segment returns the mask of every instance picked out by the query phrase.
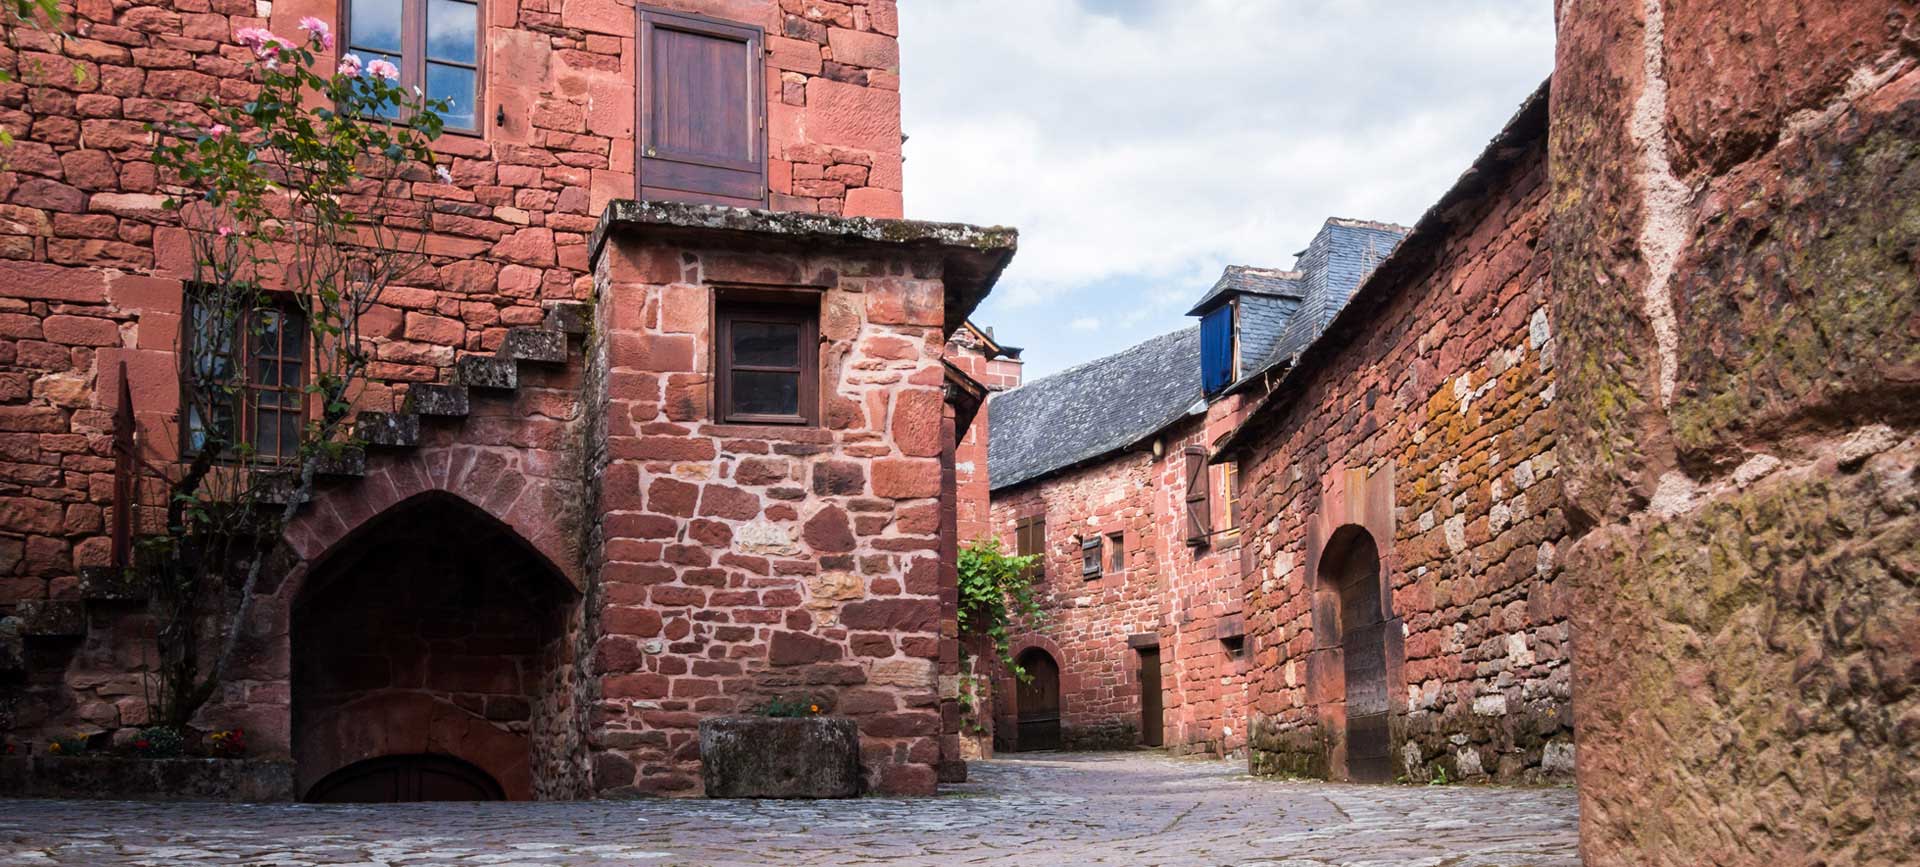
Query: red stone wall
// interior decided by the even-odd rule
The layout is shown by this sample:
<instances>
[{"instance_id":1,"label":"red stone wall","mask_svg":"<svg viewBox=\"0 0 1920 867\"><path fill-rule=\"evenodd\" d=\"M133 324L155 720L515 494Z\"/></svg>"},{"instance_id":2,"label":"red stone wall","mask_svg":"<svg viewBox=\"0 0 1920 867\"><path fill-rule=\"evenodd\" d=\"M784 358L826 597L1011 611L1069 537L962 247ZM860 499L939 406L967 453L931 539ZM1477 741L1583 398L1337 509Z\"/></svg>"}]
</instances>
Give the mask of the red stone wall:
<instances>
[{"instance_id":1,"label":"red stone wall","mask_svg":"<svg viewBox=\"0 0 1920 867\"><path fill-rule=\"evenodd\" d=\"M63 36L15 27L0 62L17 80L0 88L0 123L19 134L0 179L0 369L0 451L13 469L0 498L13 505L0 512L0 601L73 597L77 567L105 564L106 435L121 362L127 365L144 441L159 461L177 454L177 380L173 352L179 333L181 283L193 270L183 229L162 209L144 122L198 114L193 103L208 94L244 98L246 51L233 42L234 30L263 25L290 35L303 14L339 20L330 0L228 1L131 5L89 0L74 8ZM429 268L389 291L364 326L377 359L370 377L393 384L442 379L458 354L496 349L509 326L539 324L542 301L588 296L586 237L607 200L633 196L634 15L630 6L598 0L525 0L485 3L487 64L483 136L448 135L434 145L453 181L418 180L408 194L430 207ZM896 19L892 2L779 4L771 0L672 0L652 5L756 24L767 30L770 185L775 209L899 217L900 163ZM370 387L363 403L383 409L398 401L383 384ZM492 124L492 107L507 107L506 124Z\"/></svg>"},{"instance_id":2,"label":"red stone wall","mask_svg":"<svg viewBox=\"0 0 1920 867\"><path fill-rule=\"evenodd\" d=\"M804 697L858 722L871 783L883 793L932 793L942 730L937 663L942 657L940 514L943 387L942 287L937 263L918 262L900 252L876 259L817 250L775 257L721 247L661 245L638 233L613 237L599 264L594 385L605 397L594 460L600 521L588 562L596 576L591 671L598 684L591 734L594 786L602 793L698 794L697 725L699 715L750 710L772 698ZM819 300L824 420L819 429L714 425L709 392L713 289L741 285L814 288Z\"/></svg>"},{"instance_id":3,"label":"red stone wall","mask_svg":"<svg viewBox=\"0 0 1920 867\"><path fill-rule=\"evenodd\" d=\"M1761 0L1733 10L1714 3L1562 4L1552 111L1554 318L1560 346L1561 474L1579 535L1565 550L1572 587L1583 861L1592 865L1907 864L1920 849L1920 642L1920 559L1920 270L1920 214L1920 5L1910 1L1812 4Z\"/></svg>"},{"instance_id":4,"label":"red stone wall","mask_svg":"<svg viewBox=\"0 0 1920 867\"><path fill-rule=\"evenodd\" d=\"M1229 529L1224 472L1210 469L1215 534L1202 546L1186 544L1184 446L1206 444L1229 428L1241 401L1233 396L1214 405L1206 417L1183 420L1161 432L1154 443L995 494L991 503L994 534L1012 551L1016 520L1044 513L1047 531L1046 579L1040 586L1044 623L1029 624L1014 653L1030 642L1061 654L1063 739L1070 748L1126 747L1141 743L1143 722L1139 645L1160 647L1164 745L1173 752L1223 755L1239 751L1246 743L1245 661L1221 641L1223 627L1240 613L1238 534ZM1127 568L1090 580L1082 578L1081 538L1123 532ZM994 687L993 726L997 742L1014 747L1014 682L999 672Z\"/></svg>"},{"instance_id":5,"label":"red stone wall","mask_svg":"<svg viewBox=\"0 0 1920 867\"><path fill-rule=\"evenodd\" d=\"M1252 689L1253 765L1258 771L1346 776L1345 688L1334 577L1320 575L1320 553L1343 527L1363 529L1377 545L1391 611L1387 626L1386 691L1391 712L1393 773L1410 778L1525 780L1564 779L1571 770L1572 737L1567 602L1558 550L1568 526L1559 508L1554 371L1546 248L1541 244L1547 207L1546 150L1537 137L1506 176L1482 178L1489 191L1447 218L1430 253L1403 246L1397 256L1426 255L1417 271L1395 275L1385 306L1372 307L1365 289L1347 310L1361 326L1327 333L1334 351L1281 385L1277 405L1259 417L1246 455L1246 617L1254 669Z\"/></svg>"},{"instance_id":6,"label":"red stone wall","mask_svg":"<svg viewBox=\"0 0 1920 867\"><path fill-rule=\"evenodd\" d=\"M957 447L955 463L958 491L958 534L962 545L989 536L990 481L987 470L988 405L982 405ZM969 325L960 328L946 344L944 358L993 393L1019 386L1022 376L1022 365L1019 359L1000 354Z\"/></svg>"},{"instance_id":7,"label":"red stone wall","mask_svg":"<svg viewBox=\"0 0 1920 867\"><path fill-rule=\"evenodd\" d=\"M145 122L198 116L194 103L209 94L240 101L249 91L235 30L261 25L290 36L303 15L339 20L332 0L119 3L80 0L60 35L13 27L0 59L16 80L0 88L0 123L18 135L0 170L0 465L0 615L35 602L79 602L89 594L80 570L107 565L111 550L104 525L112 494L109 428L125 364L146 459L164 464L179 454L176 355L184 281L192 272L185 232L161 203ZM599 0L499 0L482 4L486 61L481 136L448 135L434 145L453 182L417 178L403 193L425 209L427 267L388 292L363 324L376 359L361 404L378 410L398 407L407 383L445 381L458 356L496 350L509 327L540 324L551 302L590 296L586 240L607 201L634 195L635 17L630 5ZM901 209L897 26L893 0L797 3L768 0L663 0L652 5L758 25L766 29L770 195L775 209L897 217ZM25 741L76 730L109 734L147 721L137 678L139 621L124 612L89 603L95 624L85 652L36 646L29 708L2 723ZM481 406L459 435L537 479L570 472L563 454L576 393L523 392L502 419ZM247 721L266 755L290 749L284 672L269 665L257 688L237 686L222 697L217 718ZM533 534L559 567L577 572L578 540L551 537L563 509L513 527ZM263 627L284 642L286 611L269 608L281 620ZM505 124L493 123L494 107L505 107Z\"/></svg>"}]
</instances>

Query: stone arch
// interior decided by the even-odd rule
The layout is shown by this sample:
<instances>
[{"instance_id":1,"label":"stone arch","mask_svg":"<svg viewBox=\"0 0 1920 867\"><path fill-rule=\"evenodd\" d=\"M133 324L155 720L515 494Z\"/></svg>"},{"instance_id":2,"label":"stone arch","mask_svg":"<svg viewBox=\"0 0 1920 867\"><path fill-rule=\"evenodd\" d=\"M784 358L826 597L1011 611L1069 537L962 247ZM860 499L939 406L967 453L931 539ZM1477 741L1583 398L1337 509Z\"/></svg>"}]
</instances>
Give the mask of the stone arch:
<instances>
[{"instance_id":1,"label":"stone arch","mask_svg":"<svg viewBox=\"0 0 1920 867\"><path fill-rule=\"evenodd\" d=\"M498 783L506 796L517 800L567 791L568 760L556 752L576 725L572 687L573 629L578 625L578 594L557 564L500 518L455 492L433 487L352 522L333 545L309 557L281 593L288 623L291 746L298 793L304 798L319 781L344 768L381 757L444 756L470 764Z\"/></svg>"},{"instance_id":2,"label":"stone arch","mask_svg":"<svg viewBox=\"0 0 1920 867\"><path fill-rule=\"evenodd\" d=\"M540 553L579 593L586 587L579 550L584 491L577 480L555 478L534 465L547 455L525 448L455 445L369 455L364 479L323 488L287 528L284 537L293 553L309 567L377 516L410 499L433 492L454 496L498 521Z\"/></svg>"},{"instance_id":3,"label":"stone arch","mask_svg":"<svg viewBox=\"0 0 1920 867\"><path fill-rule=\"evenodd\" d=\"M1062 744L1062 727L1065 715L1065 696L1062 687L1062 669L1058 658L1039 645L1031 645L1015 654L1016 663L1026 670L1029 679L1016 682L1014 689L1014 708L1017 730L1015 741L1016 749L1023 751L1058 749Z\"/></svg>"}]
</instances>

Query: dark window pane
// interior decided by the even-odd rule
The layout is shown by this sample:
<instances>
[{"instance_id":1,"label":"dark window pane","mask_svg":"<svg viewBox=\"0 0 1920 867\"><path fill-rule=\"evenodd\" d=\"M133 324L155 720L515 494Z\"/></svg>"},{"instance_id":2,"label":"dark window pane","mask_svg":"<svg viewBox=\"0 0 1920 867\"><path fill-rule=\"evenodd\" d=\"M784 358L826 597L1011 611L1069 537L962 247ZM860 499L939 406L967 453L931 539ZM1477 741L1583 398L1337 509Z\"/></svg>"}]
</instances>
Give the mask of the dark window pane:
<instances>
[{"instance_id":1,"label":"dark window pane","mask_svg":"<svg viewBox=\"0 0 1920 867\"><path fill-rule=\"evenodd\" d=\"M295 454L298 449L298 441L302 426L301 420L297 413L290 412L282 416L278 456L289 457Z\"/></svg>"},{"instance_id":2,"label":"dark window pane","mask_svg":"<svg viewBox=\"0 0 1920 867\"><path fill-rule=\"evenodd\" d=\"M475 64L477 12L476 4L459 0L430 0L427 12L427 59L471 65Z\"/></svg>"},{"instance_id":3,"label":"dark window pane","mask_svg":"<svg viewBox=\"0 0 1920 867\"><path fill-rule=\"evenodd\" d=\"M255 428L253 432L252 443L257 453L263 455L273 455L277 446L279 431L277 413L269 410L257 410L255 416Z\"/></svg>"},{"instance_id":4,"label":"dark window pane","mask_svg":"<svg viewBox=\"0 0 1920 867\"><path fill-rule=\"evenodd\" d=\"M763 415L795 416L800 414L799 397L800 378L798 374L788 373L745 371L735 371L732 375L732 408L735 413Z\"/></svg>"},{"instance_id":5,"label":"dark window pane","mask_svg":"<svg viewBox=\"0 0 1920 867\"><path fill-rule=\"evenodd\" d=\"M402 51L402 0L352 0L350 11L350 46L397 54ZM363 56L363 60L370 62L375 58Z\"/></svg>"},{"instance_id":6,"label":"dark window pane","mask_svg":"<svg viewBox=\"0 0 1920 867\"><path fill-rule=\"evenodd\" d=\"M471 69L434 63L428 63L426 93L429 99L451 98L452 104L441 116L449 128L475 129L475 72Z\"/></svg>"},{"instance_id":7,"label":"dark window pane","mask_svg":"<svg viewBox=\"0 0 1920 867\"><path fill-rule=\"evenodd\" d=\"M797 368L800 364L800 326L794 323L737 321L732 324L733 365L786 367Z\"/></svg>"}]
</instances>

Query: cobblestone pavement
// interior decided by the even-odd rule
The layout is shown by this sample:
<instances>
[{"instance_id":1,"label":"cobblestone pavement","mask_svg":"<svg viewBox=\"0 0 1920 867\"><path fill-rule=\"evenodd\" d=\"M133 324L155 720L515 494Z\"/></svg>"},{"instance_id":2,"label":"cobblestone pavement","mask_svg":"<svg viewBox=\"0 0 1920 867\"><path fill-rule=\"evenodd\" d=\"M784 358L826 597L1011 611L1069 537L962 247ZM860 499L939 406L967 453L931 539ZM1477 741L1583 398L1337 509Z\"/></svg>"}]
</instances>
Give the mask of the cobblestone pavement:
<instances>
[{"instance_id":1,"label":"cobblestone pavement","mask_svg":"<svg viewBox=\"0 0 1920 867\"><path fill-rule=\"evenodd\" d=\"M431 804L360 806L157 804L114 802L0 801L0 865L252 865L278 867L352 864L366 867L668 865L1155 865L1503 867L1577 865L1576 798L1570 789L1362 786L1256 779L1244 774L1244 763L1169 758L1150 753L1051 754L971 765L973 781L932 799L867 799L838 802L650 801L522 804Z\"/></svg>"}]
</instances>

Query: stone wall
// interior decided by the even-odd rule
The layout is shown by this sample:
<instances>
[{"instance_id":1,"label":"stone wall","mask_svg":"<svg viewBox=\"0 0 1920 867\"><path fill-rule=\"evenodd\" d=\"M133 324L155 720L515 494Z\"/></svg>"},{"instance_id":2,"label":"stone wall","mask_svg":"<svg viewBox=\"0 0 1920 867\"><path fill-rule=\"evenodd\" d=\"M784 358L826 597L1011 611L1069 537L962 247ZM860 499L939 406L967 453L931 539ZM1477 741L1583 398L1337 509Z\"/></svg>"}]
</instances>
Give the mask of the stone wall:
<instances>
[{"instance_id":1,"label":"stone wall","mask_svg":"<svg viewBox=\"0 0 1920 867\"><path fill-rule=\"evenodd\" d=\"M952 614L942 610L940 545L943 395L943 282L940 261L906 249L845 251L820 243L773 254L715 237L681 243L614 226L598 265L593 377L607 400L595 438L598 521L589 558L598 599L591 604L594 784L601 794L698 794L697 727L701 715L749 711L772 698L803 698L858 722L870 785L886 793L931 793L943 730L937 667ZM709 385L715 292L744 287L787 290L820 310L822 426L805 428L714 424Z\"/></svg>"},{"instance_id":2,"label":"stone wall","mask_svg":"<svg viewBox=\"0 0 1920 867\"><path fill-rule=\"evenodd\" d=\"M1347 689L1342 642L1343 608L1384 602L1384 698L1390 729L1389 775L1414 779L1556 780L1571 773L1571 689L1566 599L1558 550L1567 527L1558 506L1554 364L1546 248L1541 242L1547 208L1543 102L1537 96L1458 188L1418 225L1390 264L1375 273L1253 420L1223 449L1241 457L1246 489L1246 616L1252 660L1253 768L1262 772L1348 777ZM1321 555L1366 537L1379 552L1377 572L1352 580L1378 583L1378 590L1342 601L1342 578Z\"/></svg>"},{"instance_id":3,"label":"stone wall","mask_svg":"<svg viewBox=\"0 0 1920 867\"><path fill-rule=\"evenodd\" d=\"M1246 743L1245 664L1232 647L1240 612L1238 534L1230 528L1221 470L1212 468L1214 533L1204 545L1189 546L1183 530L1185 507L1184 447L1204 444L1228 428L1241 400L1235 396L1214 404L1206 416L1177 421L1141 447L1115 453L1092 463L995 493L992 502L993 529L1003 546L1012 551L1015 521L1033 515L1045 515L1047 536L1045 580L1039 586L1043 621L1026 624L1014 650L1037 645L1055 654L1062 669L1062 737L1068 748L1131 747L1143 741L1141 648L1158 648L1160 654L1163 743L1172 753L1237 753ZM1117 573L1103 565L1099 578L1082 578L1081 539L1123 533L1126 569ZM996 672L993 727L999 742L1014 746L1013 680Z\"/></svg>"},{"instance_id":4,"label":"stone wall","mask_svg":"<svg viewBox=\"0 0 1920 867\"><path fill-rule=\"evenodd\" d=\"M1158 536L1149 494L1154 482L1154 460L1145 452L1125 452L1110 459L995 493L992 505L993 529L1006 551L1015 551L1014 522L1037 514L1046 517L1046 543L1041 574L1034 583L1044 618L1017 624L1012 649L1016 657L1031 646L1052 654L1060 670L1061 739L1063 747L1089 749L1125 747L1140 743L1141 699L1137 654L1128 645L1129 635L1158 634L1162 625L1162 583L1154 541ZM1127 568L1118 574L1104 568L1099 578L1082 577L1081 537L1124 533ZM1018 750L1014 680L996 666L993 728L997 748Z\"/></svg>"},{"instance_id":5,"label":"stone wall","mask_svg":"<svg viewBox=\"0 0 1920 867\"><path fill-rule=\"evenodd\" d=\"M1915 551L1920 551L1920 390L1920 272L1920 6L1907 1L1847 4L1751 3L1734 16L1715 3L1564 4L1561 14L1552 126L1552 227L1564 489L1578 537L1566 557L1573 586L1583 859L1591 865L1901 864L1920 846L1920 693Z\"/></svg>"},{"instance_id":6,"label":"stone wall","mask_svg":"<svg viewBox=\"0 0 1920 867\"><path fill-rule=\"evenodd\" d=\"M144 622L124 595L81 578L111 557L105 522L113 491L109 433L124 364L146 460L163 465L177 458L180 421L176 355L185 282L194 271L184 228L162 208L146 122L196 116L205 95L240 101L249 91L236 30L259 25L292 36L302 15L338 22L338 4L325 0L112 3L86 0L70 7L65 33L10 28L0 62L16 79L0 88L0 123L17 134L0 179L0 393L0 613L51 621L55 634L27 639L27 675L0 691L0 727L26 744L74 731L124 736L148 720L141 686ZM497 351L511 328L543 325L553 303L592 295L586 241L607 201L634 195L635 14L631 6L594 0L507 0L483 4L483 135L447 135L433 145L450 184L423 173L394 189L424 214L426 268L390 290L362 324L375 359L359 404L375 410L399 409L414 384L448 381L459 358ZM892 0L796 4L762 0L664 0L649 5L753 24L766 29L770 197L774 209L891 217L901 212L897 21ZM370 474L293 530L300 555L315 558L369 512L395 503L402 479L452 491L492 511L573 577L580 576L577 489L577 392L568 372L527 371L513 400L475 399L473 415L424 455L371 459ZM217 698L207 724L246 724L263 753L283 757L291 747L286 671L289 594L264 606L257 663ZM576 648L565 648L550 667L564 682ZM585 769L573 767L561 789L577 790ZM160 502L160 486L146 485L142 502Z\"/></svg>"}]
</instances>

